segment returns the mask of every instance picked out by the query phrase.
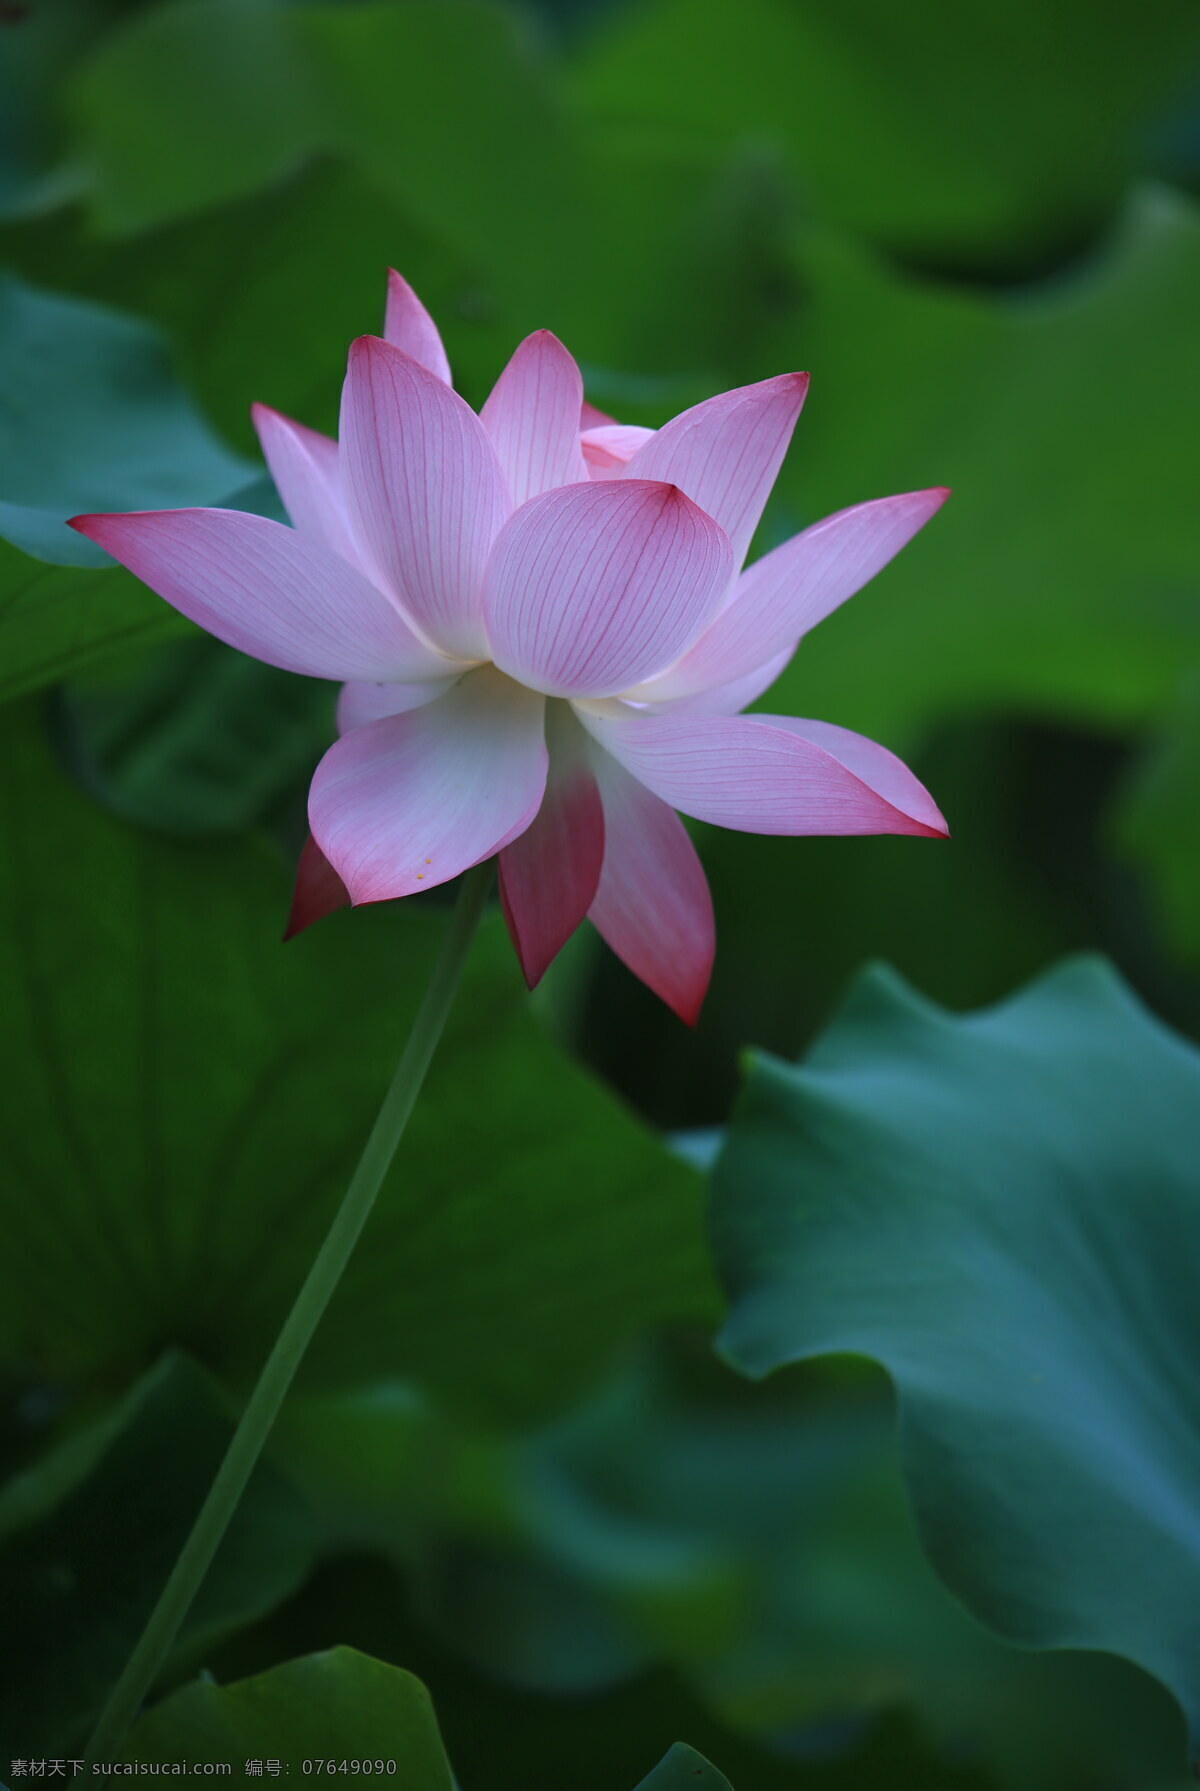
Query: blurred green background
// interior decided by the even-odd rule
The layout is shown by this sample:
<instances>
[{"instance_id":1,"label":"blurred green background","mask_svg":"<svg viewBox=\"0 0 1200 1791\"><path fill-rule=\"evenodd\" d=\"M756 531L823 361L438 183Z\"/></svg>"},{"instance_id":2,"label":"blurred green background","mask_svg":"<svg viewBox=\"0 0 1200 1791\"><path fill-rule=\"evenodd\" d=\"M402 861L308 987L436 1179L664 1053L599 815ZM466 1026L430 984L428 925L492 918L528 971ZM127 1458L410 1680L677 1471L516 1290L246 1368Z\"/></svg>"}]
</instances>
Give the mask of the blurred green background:
<instances>
[{"instance_id":1,"label":"blurred green background","mask_svg":"<svg viewBox=\"0 0 1200 1791\"><path fill-rule=\"evenodd\" d=\"M755 551L844 504L937 483L955 489L947 511L864 592L820 627L759 707L857 727L913 763L952 824L948 847L897 839L787 841L696 830L718 913L717 973L693 1036L582 931L529 1006L494 928L372 1237L327 1325L240 1541L173 1665L226 1678L340 1642L412 1670L429 1684L463 1791L626 1791L679 1736L710 1753L740 1791L902 1784L1163 1791L1183 1757L1178 1715L1157 1685L1107 1656L1026 1656L990 1640L924 1565L898 1485L883 1378L860 1366L795 1367L754 1389L710 1361L706 1339L720 1308L705 1240L701 1181L655 1135L725 1123L747 1044L793 1056L814 1038L862 962L882 956L951 1010L993 1002L1068 950L1098 947L1174 1028L1200 1037L1200 12L1192 0L913 0L294 0L33 0L0 8L0 568L6 1055L1 1338L10 1346L0 1449L16 1478L0 1502L7 1728L22 1753L73 1747L171 1553L195 1485L304 1265L413 1006L439 920L437 899L333 920L282 953L277 944L311 771L330 736L332 695L208 642L61 524L78 510L271 499L247 415L255 398L332 431L348 341L381 326L385 268L401 268L439 321L460 391L477 406L518 339L546 325L573 349L597 406L652 426L712 391L801 367L813 386Z\"/></svg>"}]
</instances>

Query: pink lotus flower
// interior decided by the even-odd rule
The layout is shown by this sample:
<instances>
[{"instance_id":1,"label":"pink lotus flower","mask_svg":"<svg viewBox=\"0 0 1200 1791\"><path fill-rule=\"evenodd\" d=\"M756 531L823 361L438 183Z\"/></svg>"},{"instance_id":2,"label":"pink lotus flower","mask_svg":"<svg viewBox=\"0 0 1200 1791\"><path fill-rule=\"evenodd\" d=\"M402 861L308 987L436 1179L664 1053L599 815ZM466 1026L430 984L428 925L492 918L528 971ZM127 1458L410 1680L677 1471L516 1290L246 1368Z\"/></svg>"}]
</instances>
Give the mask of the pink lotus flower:
<instances>
[{"instance_id":1,"label":"pink lotus flower","mask_svg":"<svg viewBox=\"0 0 1200 1791\"><path fill-rule=\"evenodd\" d=\"M886 749L831 723L738 713L772 684L804 634L888 562L946 499L941 488L861 503L811 527L740 570L805 396L807 375L787 374L710 398L654 432L615 424L584 405L579 368L553 334L538 331L519 346L478 416L454 393L439 333L410 288L392 274L384 339L364 337L351 347L337 443L261 406L253 411L265 454L294 529L249 513L204 509L76 517L72 524L207 631L254 657L298 673L345 681L338 707L339 736L314 775L292 931L336 906L412 895L498 853L503 910L531 987L586 915L624 962L686 1021L694 1023L710 977L715 931L706 877L678 813L757 834L946 834L945 822L920 782Z\"/></svg>"}]
</instances>

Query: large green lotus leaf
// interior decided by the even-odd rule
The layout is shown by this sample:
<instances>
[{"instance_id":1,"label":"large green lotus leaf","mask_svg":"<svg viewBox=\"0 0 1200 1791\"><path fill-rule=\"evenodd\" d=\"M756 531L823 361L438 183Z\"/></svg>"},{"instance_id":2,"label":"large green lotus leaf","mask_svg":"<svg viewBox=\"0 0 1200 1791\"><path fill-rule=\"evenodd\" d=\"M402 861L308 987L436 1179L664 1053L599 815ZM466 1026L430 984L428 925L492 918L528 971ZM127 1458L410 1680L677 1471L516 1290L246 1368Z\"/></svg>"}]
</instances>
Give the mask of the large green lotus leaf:
<instances>
[{"instance_id":1,"label":"large green lotus leaf","mask_svg":"<svg viewBox=\"0 0 1200 1791\"><path fill-rule=\"evenodd\" d=\"M301 814L309 777L334 735L334 685L297 677L244 656L208 637L197 634L123 661L115 657L90 675L80 675L59 693L57 734L89 789L125 817L178 835L233 832L277 817L286 823Z\"/></svg>"},{"instance_id":2,"label":"large green lotus leaf","mask_svg":"<svg viewBox=\"0 0 1200 1791\"><path fill-rule=\"evenodd\" d=\"M636 1787L636 1791L734 1791L727 1779L707 1759L685 1744L676 1742L653 1771Z\"/></svg>"},{"instance_id":3,"label":"large green lotus leaf","mask_svg":"<svg viewBox=\"0 0 1200 1791\"><path fill-rule=\"evenodd\" d=\"M320 156L270 185L194 217L170 220L118 241L87 229L77 211L31 222L7 233L8 254L28 277L144 314L171 335L189 383L224 432L258 452L248 412L255 399L335 434L348 343L356 336L382 329L388 266L402 268L446 330L460 377L464 358L498 370L512 328L497 330L490 300L480 303L475 280L452 255L417 230L393 199L346 162Z\"/></svg>"},{"instance_id":4,"label":"large green lotus leaf","mask_svg":"<svg viewBox=\"0 0 1200 1791\"><path fill-rule=\"evenodd\" d=\"M169 1763L177 1761L228 1763L248 1776L266 1776L267 1761L295 1776L318 1759L328 1775L381 1776L411 1791L453 1791L454 1782L427 1689L413 1674L343 1645L281 1665L223 1688L204 1680L184 1688L145 1715L135 1727L122 1753L126 1762ZM732 1791L728 1780L694 1749L678 1742L635 1791ZM362 1763L359 1773L349 1763Z\"/></svg>"},{"instance_id":5,"label":"large green lotus leaf","mask_svg":"<svg viewBox=\"0 0 1200 1791\"><path fill-rule=\"evenodd\" d=\"M852 1351L878 1358L897 1384L904 1466L923 1542L942 1577L993 1629L1024 1647L1101 1649L1137 1662L1171 1689L1197 1730L1193 1617L1200 1564L1200 1532L1191 1495L1197 1472L1194 1306L1200 1207L1195 1141L1200 1055L1151 1017L1100 960L1071 961L1002 1006L956 1019L880 971L865 978L803 1067L757 1059L714 1179L713 1242L732 1305L721 1343L729 1362L751 1375L826 1352Z\"/></svg>"},{"instance_id":6,"label":"large green lotus leaf","mask_svg":"<svg viewBox=\"0 0 1200 1791\"><path fill-rule=\"evenodd\" d=\"M89 277L124 301L148 310L177 340L185 369L217 421L235 438L251 444L250 403L258 400L335 435L348 346L356 336L382 331L388 267L400 267L453 338L457 324L457 375L478 334L490 338L491 320L462 317L470 308L470 283L455 258L415 228L393 200L346 164L323 159L242 202L119 245L96 243Z\"/></svg>"},{"instance_id":7,"label":"large green lotus leaf","mask_svg":"<svg viewBox=\"0 0 1200 1791\"><path fill-rule=\"evenodd\" d=\"M423 297L444 335L458 389L478 407L517 342L533 327L556 326L581 360L595 400L625 417L653 422L704 397L721 382L721 374L698 371L745 355L775 321L779 283L787 277L776 221L783 199L771 169L751 159L721 168L710 160L613 149L588 160L572 217L587 217L590 253L573 258L564 252L535 291L526 292L417 227L398 196L345 160L317 159L271 187L201 215L115 241L83 230L78 214L35 220L7 233L7 253L29 278L140 311L172 334L188 381L225 434L252 447L249 404L255 398L334 433L347 345L356 336L382 327L385 269L397 265ZM704 307L690 302L698 284L707 292Z\"/></svg>"},{"instance_id":8,"label":"large green lotus leaf","mask_svg":"<svg viewBox=\"0 0 1200 1791\"><path fill-rule=\"evenodd\" d=\"M623 1612L606 1608L586 1572L545 1544L539 1530L548 1505L537 1483L545 1475L541 1457L485 1430L453 1423L447 1413L414 1386L392 1383L292 1398L271 1441L271 1458L307 1499L323 1528L327 1553L369 1549L404 1574L414 1617L460 1659L502 1684L565 1696L594 1695L628 1682L650 1669L662 1652L635 1633ZM695 1589L681 1597L692 1617L703 1615L711 1576L703 1572ZM690 1566L693 1552L681 1537L682 1554Z\"/></svg>"},{"instance_id":9,"label":"large green lotus leaf","mask_svg":"<svg viewBox=\"0 0 1200 1791\"><path fill-rule=\"evenodd\" d=\"M1179 1755L1179 1712L1159 1684L1124 1661L1088 1653L1039 1654L1005 1645L976 1623L947 1592L922 1555L900 1485L889 1402L876 1380L792 1374L758 1388L660 1353L531 1441L510 1444L508 1476L492 1475L508 1504L504 1514L443 1509L442 1535L433 1531L411 1565L422 1615L459 1652L506 1683L563 1695L605 1691L666 1659L721 1721L772 1746L790 1737L854 1736L857 1728L903 1706L946 1758L984 1767L1011 1791L1125 1790L1157 1773L1165 1786ZM395 1472L395 1505L412 1517L411 1417ZM338 1431L326 1426L332 1456Z\"/></svg>"},{"instance_id":10,"label":"large green lotus leaf","mask_svg":"<svg viewBox=\"0 0 1200 1791\"><path fill-rule=\"evenodd\" d=\"M309 108L310 156L270 173L252 166L245 184L220 196L228 108L240 104L241 82L220 84L221 106L180 105L167 126L158 114L175 81L215 92L213 69L188 48L209 7L165 8L117 33L88 82L117 82L122 102L112 110L123 134L146 138L133 172L165 194L132 236L99 236L71 213L33 221L8 234L9 253L31 276L142 310L172 331L191 382L224 430L249 445L248 402L255 396L324 429L334 427L346 344L354 335L380 327L384 267L399 265L432 309L447 339L459 388L479 404L516 342L533 326L556 327L580 357L597 398L634 417L684 407L721 379L701 370L747 352L776 314L788 279L779 238L790 200L772 159L607 140L582 146L555 108L536 42L505 9L464 0L392 6L245 8L245 33L220 0L224 56L254 60L273 31L306 46L322 105ZM143 38L175 61L140 111L145 80L117 76ZM123 174L99 153L97 205L110 185L121 205ZM195 181L215 183L202 211L192 210ZM169 203L175 161L183 163L180 191Z\"/></svg>"},{"instance_id":11,"label":"large green lotus leaf","mask_svg":"<svg viewBox=\"0 0 1200 1791\"><path fill-rule=\"evenodd\" d=\"M445 909L422 902L340 914L282 948L291 872L264 843L187 845L140 833L102 813L53 768L33 718L16 708L5 720L0 972L9 1060L0 1117L10 1169L1 1203L11 1247L2 1261L3 1296L20 1310L29 1353L52 1371L89 1374L143 1358L175 1340L234 1377L256 1370L347 1181L432 965ZM532 1015L498 915L481 935L446 1039L366 1238L320 1330L308 1367L315 1382L411 1374L502 1410L538 1407L596 1371L620 1340L659 1317L713 1310L699 1214L699 1180L546 1038Z\"/></svg>"},{"instance_id":12,"label":"large green lotus leaf","mask_svg":"<svg viewBox=\"0 0 1200 1791\"><path fill-rule=\"evenodd\" d=\"M369 1549L405 1575L415 1618L462 1659L505 1684L565 1694L591 1694L620 1684L653 1666L655 1655L620 1616L606 1613L585 1577L557 1560L533 1534L543 1505L529 1484L529 1464L521 1448L483 1430L453 1423L446 1412L411 1385L392 1383L292 1398L271 1441L272 1460L303 1493L323 1527L327 1553Z\"/></svg>"},{"instance_id":13,"label":"large green lotus leaf","mask_svg":"<svg viewBox=\"0 0 1200 1791\"><path fill-rule=\"evenodd\" d=\"M1111 823L1111 839L1116 848L1139 865L1151 880L1156 893L1160 920L1176 953L1194 963L1200 959L1200 678L1193 673L1122 789Z\"/></svg>"},{"instance_id":14,"label":"large green lotus leaf","mask_svg":"<svg viewBox=\"0 0 1200 1791\"><path fill-rule=\"evenodd\" d=\"M56 682L128 645L139 646L176 639L186 627L178 614L129 575L98 555L93 565L46 564L0 538L0 702ZM49 518L46 527L63 533L60 519Z\"/></svg>"},{"instance_id":15,"label":"large green lotus leaf","mask_svg":"<svg viewBox=\"0 0 1200 1791\"><path fill-rule=\"evenodd\" d=\"M0 1497L0 1593L6 1617L0 1648L0 1720L7 1756L59 1754L78 1744L139 1635L195 1516L198 1496L217 1468L232 1431L230 1412L209 1379L184 1358L174 1356L150 1371L113 1411L8 1483ZM173 1652L175 1672L235 1630L261 1617L296 1590L311 1565L315 1532L302 1501L273 1468L257 1469ZM28 1260L21 1271L35 1278L38 1265Z\"/></svg>"},{"instance_id":16,"label":"large green lotus leaf","mask_svg":"<svg viewBox=\"0 0 1200 1791\"><path fill-rule=\"evenodd\" d=\"M294 12L295 27L320 70L329 116L329 140L369 172L424 231L491 275L506 291L543 305L564 279L579 280L578 269L568 265L572 245L586 240L575 202L574 149L549 90L548 65L533 35L511 9L482 0L377 0L360 6L304 6Z\"/></svg>"},{"instance_id":17,"label":"large green lotus leaf","mask_svg":"<svg viewBox=\"0 0 1200 1791\"><path fill-rule=\"evenodd\" d=\"M335 1779L343 1761L370 1762L385 1780L411 1791L453 1791L453 1780L427 1689L413 1675L346 1646L281 1664L262 1674L225 1687L203 1680L183 1688L144 1716L133 1730L122 1753L126 1761L229 1763L236 1774L249 1775L254 1760L262 1777L268 1759L298 1778L304 1761L319 1760Z\"/></svg>"},{"instance_id":18,"label":"large green lotus leaf","mask_svg":"<svg viewBox=\"0 0 1200 1791\"><path fill-rule=\"evenodd\" d=\"M1128 724L1160 706L1174 689L1180 664L1200 657L1200 549L1183 439L1184 420L1200 401L1200 340L1191 322L1200 298L1200 221L1190 204L1146 192L1100 257L1038 295L986 296L905 278L847 241L810 235L799 251L808 299L771 356L772 369L794 362L813 368L813 388L778 490L796 524L873 495L942 483L955 491L944 510L870 587L813 632L765 705L858 727L896 746L935 719L991 707L1082 717L1102 728Z\"/></svg>"},{"instance_id":19,"label":"large green lotus leaf","mask_svg":"<svg viewBox=\"0 0 1200 1791\"><path fill-rule=\"evenodd\" d=\"M328 94L331 141L374 179L430 240L445 244L474 278L464 282L458 309L508 321L504 355L534 327L554 327L585 363L590 385L597 365L643 375L689 374L757 341L763 319L778 307L779 233L789 202L770 158L714 150L710 144L682 153L649 143L586 139L557 106L549 63L533 34L510 10L476 0L409 0L409 4L301 8L295 22L314 50ZM487 394L479 356L470 356L464 388L478 402ZM496 358L486 370L488 384L502 364ZM448 334L463 329L451 309Z\"/></svg>"},{"instance_id":20,"label":"large green lotus leaf","mask_svg":"<svg viewBox=\"0 0 1200 1791\"><path fill-rule=\"evenodd\" d=\"M583 220L587 234L577 262L561 261L549 312L545 293L527 316L545 315L582 360L589 392L603 408L625 420L655 424L741 379L741 367L763 353L783 310L790 309L794 284L786 245L794 198L774 158L749 150L731 154L702 144L685 153L652 139L582 140L575 221Z\"/></svg>"},{"instance_id":21,"label":"large green lotus leaf","mask_svg":"<svg viewBox=\"0 0 1200 1791\"><path fill-rule=\"evenodd\" d=\"M247 482L255 468L218 443L180 386L165 346L156 332L135 320L4 277L0 282L0 450L4 469L0 529L0 694L7 698L61 676L114 646L163 637L187 625L90 543L65 526L65 517L88 510L156 508L217 502Z\"/></svg>"},{"instance_id":22,"label":"large green lotus leaf","mask_svg":"<svg viewBox=\"0 0 1200 1791\"><path fill-rule=\"evenodd\" d=\"M96 205L103 223L127 212L139 235L104 239L53 219L21 232L12 246L23 264L147 310L174 329L206 401L225 427L243 429L248 393L332 424L346 340L378 325L382 267L399 264L433 309L447 337L461 389L479 402L517 340L535 326L555 327L592 369L638 370L635 388L668 370L689 375L731 355L745 356L788 288L779 236L791 202L774 158L698 145L695 149L581 136L555 104L548 61L532 32L506 8L471 0L409 0L408 4L231 8L221 0L147 14L118 33L84 81L83 144L95 137ZM307 155L299 161L229 163L226 136L254 130L252 81L223 79L190 42L209 31L235 67L271 61L270 42L286 40L287 52L262 77L270 89L299 54ZM338 156L338 172L319 176L313 157ZM151 48L162 78L152 85L141 65ZM113 132L130 153L114 158L105 144Z\"/></svg>"},{"instance_id":23,"label":"large green lotus leaf","mask_svg":"<svg viewBox=\"0 0 1200 1791\"><path fill-rule=\"evenodd\" d=\"M28 508L61 517L86 509L145 508L212 502L244 485L256 470L214 438L178 382L167 347L157 333L139 321L78 300L38 290L8 276L0 281L0 339L2 343L4 491L6 510ZM99 551L65 529L54 540L64 554L95 556Z\"/></svg>"},{"instance_id":24,"label":"large green lotus leaf","mask_svg":"<svg viewBox=\"0 0 1200 1791\"><path fill-rule=\"evenodd\" d=\"M516 298L521 316L538 311L512 338L562 312L562 289L588 291L586 260L592 237L575 167L574 145L551 97L546 59L524 22L489 0L406 0L406 4L282 5L268 0L195 0L146 12L112 35L71 86L81 151L95 167L92 217L140 257L128 234L251 198L323 153L343 157L374 188L373 209L394 218L392 241L377 247L349 215L296 212L285 202L282 219L267 215L244 245L201 223L212 253L181 242L176 262L194 267L198 287L220 293L214 310L218 343L229 335L228 308L292 339L322 326L322 300L332 286L348 284L341 243L353 275L369 252L376 264L370 306L347 327L331 328L321 350L339 382L348 336L379 328L384 269L399 262L417 285L422 269L403 254L406 237L422 238L453 258L463 313L482 322ZM321 267L314 295L293 263L305 250ZM320 378L319 363L305 356L299 370L311 383ZM431 304L440 294L420 287Z\"/></svg>"},{"instance_id":25,"label":"large green lotus leaf","mask_svg":"<svg viewBox=\"0 0 1200 1791\"><path fill-rule=\"evenodd\" d=\"M100 228L127 233L251 194L317 150L340 150L361 163L432 236L535 293L562 253L561 230L572 216L569 153L534 41L506 8L479 0L409 0L404 4L290 6L263 0L194 0L145 12L112 35L72 82L71 95L81 147L95 165L93 211Z\"/></svg>"},{"instance_id":26,"label":"large green lotus leaf","mask_svg":"<svg viewBox=\"0 0 1200 1791\"><path fill-rule=\"evenodd\" d=\"M1033 0L1016 0L1000 14L933 0L901 13L882 0L817 0L803 7L777 0L655 0L624 12L607 32L597 32L579 58L576 87L587 114L602 127L656 129L680 139L769 145L784 154L808 202L819 215L875 237L891 248L954 264L1024 262L1052 252L1095 224L1132 170L1145 165L1148 122L1185 89L1200 50L1200 27L1186 0L1156 0L1146 14L1097 9L1080 0L1045 8Z\"/></svg>"},{"instance_id":27,"label":"large green lotus leaf","mask_svg":"<svg viewBox=\"0 0 1200 1791\"><path fill-rule=\"evenodd\" d=\"M890 1404L878 1383L791 1374L757 1387L701 1365L692 1353L651 1356L534 1438L504 1441L456 1425L415 1389L394 1384L292 1400L271 1447L275 1462L302 1491L324 1526L327 1550L372 1550L404 1574L416 1619L461 1661L512 1697L613 1698L667 1661L714 1720L770 1748L796 1735L850 1767L860 1731L882 1747L885 1713L904 1709L928 1739L918 1759L933 1784L955 1759L1014 1791L1118 1791L1171 1784L1179 1747L1179 1711L1154 1679L1107 1655L1014 1649L987 1633L944 1588L920 1551L897 1471Z\"/></svg>"},{"instance_id":28,"label":"large green lotus leaf","mask_svg":"<svg viewBox=\"0 0 1200 1791\"><path fill-rule=\"evenodd\" d=\"M343 1641L383 1659L403 1663L429 1687L459 1784L504 1791L608 1791L635 1784L680 1735L710 1760L719 1762L733 1784L765 1791L857 1791L880 1782L919 1785L926 1791L996 1791L976 1768L939 1761L901 1712L892 1711L856 1743L844 1734L828 1737L833 1747L821 1754L805 1746L807 1738L785 1737L770 1749L720 1722L666 1666L612 1689L576 1695L520 1689L470 1667L412 1619L394 1575L385 1572L375 1555L343 1555L320 1568L297 1597L211 1660L216 1679L225 1683L263 1670L283 1658Z\"/></svg>"},{"instance_id":29,"label":"large green lotus leaf","mask_svg":"<svg viewBox=\"0 0 1200 1791\"><path fill-rule=\"evenodd\" d=\"M354 1548L385 1554L397 1562L409 1559L430 1531L453 1524L509 1531L512 1470L506 1440L457 1421L417 1385L396 1380L290 1396L268 1443L270 1455L321 1521L331 1551Z\"/></svg>"},{"instance_id":30,"label":"large green lotus leaf","mask_svg":"<svg viewBox=\"0 0 1200 1791\"><path fill-rule=\"evenodd\" d=\"M308 57L289 28L289 8L275 0L176 0L171 4L144 8L111 33L74 74L65 91L78 138L77 154L90 169L95 220L105 230L125 233L250 192L284 171L320 141L321 113Z\"/></svg>"},{"instance_id":31,"label":"large green lotus leaf","mask_svg":"<svg viewBox=\"0 0 1200 1791\"><path fill-rule=\"evenodd\" d=\"M61 151L61 129L54 98L65 73L113 19L129 8L134 0L58 0L54 6L23 7L20 15L5 18L4 55L0 62L0 217L55 202L78 181L71 174L49 175L53 160Z\"/></svg>"}]
</instances>

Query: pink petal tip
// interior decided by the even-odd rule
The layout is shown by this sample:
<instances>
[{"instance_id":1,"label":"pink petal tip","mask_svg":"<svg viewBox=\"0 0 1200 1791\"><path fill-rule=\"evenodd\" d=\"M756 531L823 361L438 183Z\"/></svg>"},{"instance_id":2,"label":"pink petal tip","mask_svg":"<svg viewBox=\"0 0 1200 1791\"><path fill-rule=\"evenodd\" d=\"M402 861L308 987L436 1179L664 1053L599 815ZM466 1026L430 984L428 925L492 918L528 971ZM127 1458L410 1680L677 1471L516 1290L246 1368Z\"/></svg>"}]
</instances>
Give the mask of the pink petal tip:
<instances>
[{"instance_id":1,"label":"pink petal tip","mask_svg":"<svg viewBox=\"0 0 1200 1791\"><path fill-rule=\"evenodd\" d=\"M349 903L349 894L340 877L310 834L302 850L298 864L292 902L283 938L286 942L319 920Z\"/></svg>"}]
</instances>

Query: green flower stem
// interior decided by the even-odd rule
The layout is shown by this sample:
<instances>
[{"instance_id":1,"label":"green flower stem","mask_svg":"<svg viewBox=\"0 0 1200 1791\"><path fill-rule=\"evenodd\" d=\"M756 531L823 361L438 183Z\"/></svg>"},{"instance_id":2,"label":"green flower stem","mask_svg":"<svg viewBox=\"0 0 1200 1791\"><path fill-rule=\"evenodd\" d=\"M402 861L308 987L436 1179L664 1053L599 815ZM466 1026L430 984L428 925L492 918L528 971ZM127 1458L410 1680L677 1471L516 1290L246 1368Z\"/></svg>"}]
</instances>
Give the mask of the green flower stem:
<instances>
[{"instance_id":1,"label":"green flower stem","mask_svg":"<svg viewBox=\"0 0 1200 1791\"><path fill-rule=\"evenodd\" d=\"M252 1392L207 1497L135 1649L102 1712L85 1753L86 1764L114 1760L143 1701L153 1684L205 1577L261 1453L293 1379L358 1240L405 1129L446 1022L490 887L491 865L486 862L465 874L432 976L400 1060L347 1191Z\"/></svg>"}]
</instances>

